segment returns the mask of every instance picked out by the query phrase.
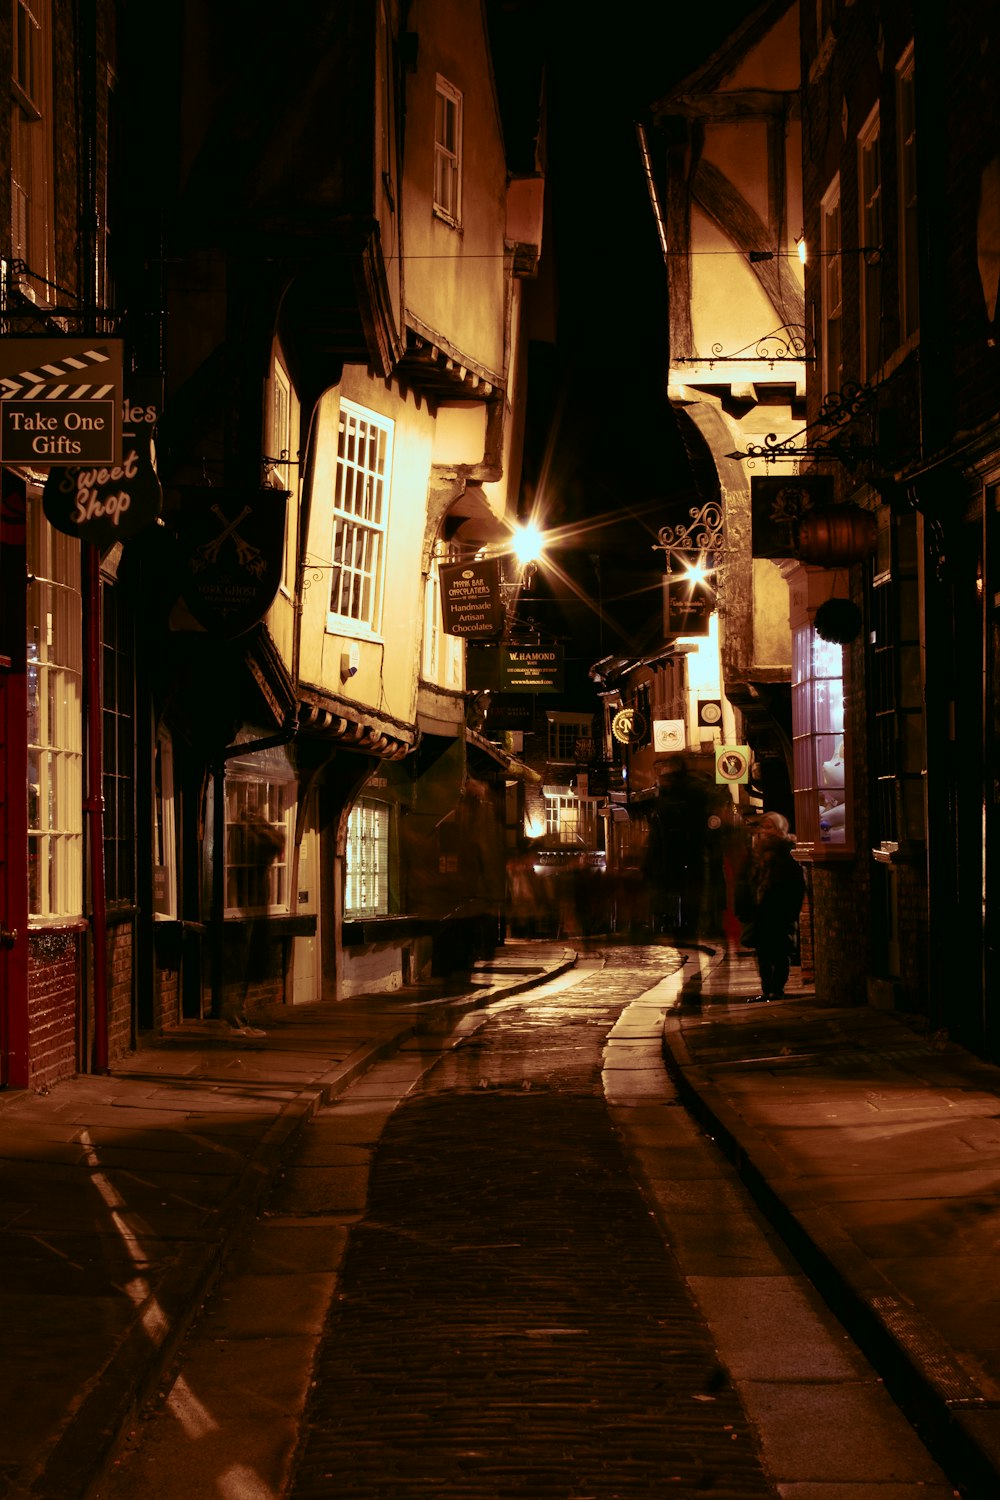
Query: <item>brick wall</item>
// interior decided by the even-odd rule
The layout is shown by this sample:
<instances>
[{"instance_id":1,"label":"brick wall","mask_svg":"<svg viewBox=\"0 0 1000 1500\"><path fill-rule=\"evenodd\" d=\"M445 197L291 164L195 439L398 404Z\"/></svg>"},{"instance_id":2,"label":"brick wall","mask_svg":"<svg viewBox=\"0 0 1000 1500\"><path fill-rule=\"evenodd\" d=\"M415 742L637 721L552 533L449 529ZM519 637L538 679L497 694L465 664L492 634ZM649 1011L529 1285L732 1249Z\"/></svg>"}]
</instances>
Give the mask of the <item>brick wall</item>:
<instances>
[{"instance_id":1,"label":"brick wall","mask_svg":"<svg viewBox=\"0 0 1000 1500\"><path fill-rule=\"evenodd\" d=\"M112 1062L124 1056L133 1046L132 1000L133 988L133 928L131 920L110 926L108 937L108 1036L109 1058Z\"/></svg>"},{"instance_id":2,"label":"brick wall","mask_svg":"<svg viewBox=\"0 0 1000 1500\"><path fill-rule=\"evenodd\" d=\"M66 933L32 932L29 941L28 972L29 1078L32 1089L46 1088L78 1071L80 1064L77 1049L77 1017L80 988L82 933Z\"/></svg>"}]
</instances>

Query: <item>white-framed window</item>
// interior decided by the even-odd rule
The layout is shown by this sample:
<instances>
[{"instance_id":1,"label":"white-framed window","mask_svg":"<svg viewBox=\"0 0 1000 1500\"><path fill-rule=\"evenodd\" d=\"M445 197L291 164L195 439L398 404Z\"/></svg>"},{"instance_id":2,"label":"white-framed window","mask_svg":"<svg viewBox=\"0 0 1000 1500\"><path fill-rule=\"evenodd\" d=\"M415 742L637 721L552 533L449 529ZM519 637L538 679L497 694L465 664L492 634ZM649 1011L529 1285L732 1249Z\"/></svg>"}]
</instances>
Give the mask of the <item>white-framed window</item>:
<instances>
[{"instance_id":1,"label":"white-framed window","mask_svg":"<svg viewBox=\"0 0 1000 1500\"><path fill-rule=\"evenodd\" d=\"M840 176L834 179L821 201L821 237L820 252L823 342L822 355L823 394L838 391L843 386L842 321L842 249Z\"/></svg>"},{"instance_id":2,"label":"white-framed window","mask_svg":"<svg viewBox=\"0 0 1000 1500\"><path fill-rule=\"evenodd\" d=\"M463 97L460 91L438 74L436 82L434 161L434 212L456 226L461 222L462 154L462 129Z\"/></svg>"},{"instance_id":3,"label":"white-framed window","mask_svg":"<svg viewBox=\"0 0 1000 1500\"><path fill-rule=\"evenodd\" d=\"M422 674L425 680L450 689L461 690L464 684L464 643L463 638L444 633L439 572L439 563L448 561L447 557L434 557L426 583Z\"/></svg>"},{"instance_id":4,"label":"white-framed window","mask_svg":"<svg viewBox=\"0 0 1000 1500\"><path fill-rule=\"evenodd\" d=\"M375 635L380 630L394 423L343 398L340 404L338 450L333 511L332 567L328 630L340 631L347 620Z\"/></svg>"},{"instance_id":5,"label":"white-framed window","mask_svg":"<svg viewBox=\"0 0 1000 1500\"><path fill-rule=\"evenodd\" d=\"M296 557L297 525L297 468L291 463L293 438L292 421L292 391L290 379L280 359L275 356L270 390L267 456L276 486L289 492L286 509L282 575L280 586L285 595L294 592Z\"/></svg>"},{"instance_id":6,"label":"white-framed window","mask_svg":"<svg viewBox=\"0 0 1000 1500\"><path fill-rule=\"evenodd\" d=\"M227 775L225 789L226 834L225 907L229 916L283 914L290 910L289 859L293 843L297 785L292 781Z\"/></svg>"},{"instance_id":7,"label":"white-framed window","mask_svg":"<svg viewBox=\"0 0 1000 1500\"><path fill-rule=\"evenodd\" d=\"M844 701L843 645L822 639L811 624L793 631L793 678L792 683L794 790L798 842L811 845L818 856L826 848L850 849L853 843L845 772L847 765Z\"/></svg>"},{"instance_id":8,"label":"white-framed window","mask_svg":"<svg viewBox=\"0 0 1000 1500\"><path fill-rule=\"evenodd\" d=\"M549 711L548 718L547 760L551 762L573 764L590 758L589 753L578 753L589 745L592 749L593 731L593 719L560 711ZM578 745L578 741L586 742L585 746Z\"/></svg>"},{"instance_id":9,"label":"white-framed window","mask_svg":"<svg viewBox=\"0 0 1000 1500\"><path fill-rule=\"evenodd\" d=\"M349 816L346 852L344 915L349 919L386 916L389 911L391 805L363 797L353 807Z\"/></svg>"},{"instance_id":10,"label":"white-framed window","mask_svg":"<svg viewBox=\"0 0 1000 1500\"><path fill-rule=\"evenodd\" d=\"M153 827L153 904L155 917L164 920L176 919L176 835L172 739L161 729L157 735L154 753Z\"/></svg>"},{"instance_id":11,"label":"white-framed window","mask_svg":"<svg viewBox=\"0 0 1000 1500\"><path fill-rule=\"evenodd\" d=\"M53 135L50 20L50 0L13 0L13 44L10 115L11 211L11 258L24 262L33 275L20 277L19 290L37 303L51 301L49 284L54 278L53 181Z\"/></svg>"},{"instance_id":12,"label":"white-framed window","mask_svg":"<svg viewBox=\"0 0 1000 1500\"><path fill-rule=\"evenodd\" d=\"M123 597L121 589L105 579L101 586L103 758L104 824L103 834L106 898L110 906L134 903L136 888L135 794L136 760L135 653L133 613Z\"/></svg>"},{"instance_id":13,"label":"white-framed window","mask_svg":"<svg viewBox=\"0 0 1000 1500\"><path fill-rule=\"evenodd\" d=\"M862 375L867 381L878 369L884 356L881 334L882 316L882 286L883 226L881 144L879 111L876 106L858 137L858 175L860 254L860 310Z\"/></svg>"},{"instance_id":14,"label":"white-framed window","mask_svg":"<svg viewBox=\"0 0 1000 1500\"><path fill-rule=\"evenodd\" d=\"M595 846L596 819L595 801L582 799L570 791L551 792L545 791L546 842L579 848L590 848Z\"/></svg>"},{"instance_id":15,"label":"white-framed window","mask_svg":"<svg viewBox=\"0 0 1000 1500\"><path fill-rule=\"evenodd\" d=\"M79 916L83 909L82 740L82 614L80 542L55 531L45 522L40 499L30 498L28 510L28 563L31 579L28 591L27 648L28 721L28 847L29 915L44 919Z\"/></svg>"},{"instance_id":16,"label":"white-framed window","mask_svg":"<svg viewBox=\"0 0 1000 1500\"><path fill-rule=\"evenodd\" d=\"M898 160L899 210L899 271L901 336L905 340L917 330L919 322L918 227L915 101L914 82L914 50L911 42L897 66L896 75L897 146Z\"/></svg>"}]
</instances>

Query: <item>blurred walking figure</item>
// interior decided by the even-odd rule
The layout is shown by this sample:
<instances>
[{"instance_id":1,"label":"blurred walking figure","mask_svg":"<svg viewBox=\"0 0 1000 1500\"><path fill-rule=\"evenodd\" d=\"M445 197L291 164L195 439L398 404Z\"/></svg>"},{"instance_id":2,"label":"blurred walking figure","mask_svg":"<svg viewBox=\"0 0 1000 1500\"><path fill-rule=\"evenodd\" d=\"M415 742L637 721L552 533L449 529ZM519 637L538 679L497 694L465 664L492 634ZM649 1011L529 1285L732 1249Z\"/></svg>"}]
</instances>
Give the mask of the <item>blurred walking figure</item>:
<instances>
[{"instance_id":1,"label":"blurred walking figure","mask_svg":"<svg viewBox=\"0 0 1000 1500\"><path fill-rule=\"evenodd\" d=\"M682 756L670 757L661 770L659 791L649 819L649 835L643 875L648 887L653 911L655 928L676 941L689 941L699 938L704 888L708 806L704 785L691 772Z\"/></svg>"},{"instance_id":2,"label":"blurred walking figure","mask_svg":"<svg viewBox=\"0 0 1000 1500\"><path fill-rule=\"evenodd\" d=\"M788 978L798 919L805 893L804 875L792 852L796 840L789 832L788 820L781 813L769 812L763 815L757 828L753 853L738 897L737 914L745 924L741 941L755 950L762 991L759 995L748 997L750 1001L765 1001L782 998Z\"/></svg>"},{"instance_id":3,"label":"blurred walking figure","mask_svg":"<svg viewBox=\"0 0 1000 1500\"><path fill-rule=\"evenodd\" d=\"M242 909L246 915L242 951L237 960L242 969L238 991L234 985L227 993L223 1009L223 1018L233 1032L250 1037L263 1037L265 1032L251 1024L247 1017L250 985L263 969L267 951L267 915L270 899L271 867L284 852L285 838L283 829L269 822L260 808L247 804L239 818L228 831L230 888L226 904Z\"/></svg>"}]
</instances>

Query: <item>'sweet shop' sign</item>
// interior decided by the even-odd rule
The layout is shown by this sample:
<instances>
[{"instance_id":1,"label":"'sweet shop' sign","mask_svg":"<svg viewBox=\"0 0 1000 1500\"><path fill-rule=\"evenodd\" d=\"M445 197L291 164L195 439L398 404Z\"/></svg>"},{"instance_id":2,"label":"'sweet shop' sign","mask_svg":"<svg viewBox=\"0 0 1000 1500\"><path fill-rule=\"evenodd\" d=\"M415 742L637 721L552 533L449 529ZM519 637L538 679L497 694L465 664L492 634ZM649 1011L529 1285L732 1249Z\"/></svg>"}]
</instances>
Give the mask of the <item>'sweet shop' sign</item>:
<instances>
[{"instance_id":1,"label":"'sweet shop' sign","mask_svg":"<svg viewBox=\"0 0 1000 1500\"><path fill-rule=\"evenodd\" d=\"M155 520L161 508L162 493L153 462L153 431L159 414L158 399L141 400L132 396L123 403L122 420L123 439L120 462L51 469L43 495L43 510L51 525L59 531L105 547L136 535Z\"/></svg>"}]
</instances>

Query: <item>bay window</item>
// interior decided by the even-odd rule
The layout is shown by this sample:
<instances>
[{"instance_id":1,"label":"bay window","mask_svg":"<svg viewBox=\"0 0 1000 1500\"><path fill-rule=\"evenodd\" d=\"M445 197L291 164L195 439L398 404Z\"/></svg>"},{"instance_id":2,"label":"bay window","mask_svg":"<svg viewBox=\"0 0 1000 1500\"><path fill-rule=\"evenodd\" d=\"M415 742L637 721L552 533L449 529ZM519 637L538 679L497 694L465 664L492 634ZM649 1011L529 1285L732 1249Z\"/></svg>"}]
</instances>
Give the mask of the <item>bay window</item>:
<instances>
[{"instance_id":1,"label":"bay window","mask_svg":"<svg viewBox=\"0 0 1000 1500\"><path fill-rule=\"evenodd\" d=\"M811 845L820 857L825 849L850 850L853 841L847 796L846 775L843 645L822 639L811 624L793 632L793 678L792 689L796 832L800 844Z\"/></svg>"}]
</instances>

